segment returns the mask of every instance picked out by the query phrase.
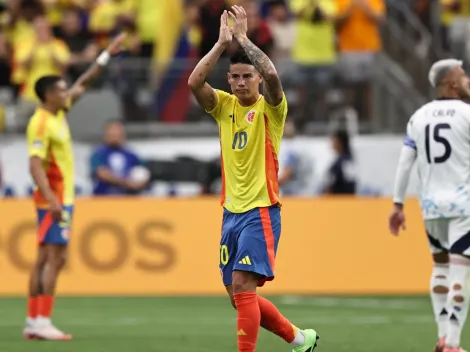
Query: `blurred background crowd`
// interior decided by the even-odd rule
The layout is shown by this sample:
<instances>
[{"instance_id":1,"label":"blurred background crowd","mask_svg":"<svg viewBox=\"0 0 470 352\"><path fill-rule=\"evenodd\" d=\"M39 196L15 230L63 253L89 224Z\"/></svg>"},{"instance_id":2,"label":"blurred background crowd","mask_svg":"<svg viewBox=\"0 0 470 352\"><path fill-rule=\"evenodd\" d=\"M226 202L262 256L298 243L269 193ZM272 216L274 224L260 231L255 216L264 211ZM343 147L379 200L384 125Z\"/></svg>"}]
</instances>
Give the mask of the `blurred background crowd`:
<instances>
[{"instance_id":1,"label":"blurred background crowd","mask_svg":"<svg viewBox=\"0 0 470 352\"><path fill-rule=\"evenodd\" d=\"M361 174L350 139L387 133L401 134L411 113L431 96L427 81L427 71L434 60L452 55L467 61L470 57L470 0L119 0L0 0L0 139L9 144L21 137L29 117L37 104L33 86L38 77L48 74L64 74L71 83L83 72L115 34L125 30L129 35L125 52L113 61L105 75L95 83L92 90L71 112L70 124L75 141L96 145L105 133L104 144L112 157L99 159L124 177L131 171L127 150L118 158L110 153L118 146L124 150L126 134L133 141L181 138L181 146L189 138L215 138L218 128L197 105L187 87L187 80L198 59L205 55L218 39L220 14L235 3L244 6L248 15L249 38L273 59L282 79L290 110L282 154L280 178L285 194L358 193L384 194L389 190L364 190L356 176ZM198 192L213 194L220 167L217 162L217 153L203 152L205 160L191 153L198 150L198 144L186 151L172 154L170 160L158 159L162 152L141 144L134 152L151 172L150 180L163 180L167 183L196 181ZM313 176L318 162L303 143L318 135L331 135L327 142L331 157L320 175ZM229 89L226 79L228 56L239 48L235 40L209 79L210 84L220 89ZM93 185L103 178L91 148L82 162ZM108 191L137 194L148 189L149 183L143 183L140 188ZM295 138L305 141L293 147ZM169 187L165 194L174 194L173 188ZM315 176L315 186L307 186ZM4 161L2 168L13 167Z\"/></svg>"}]
</instances>

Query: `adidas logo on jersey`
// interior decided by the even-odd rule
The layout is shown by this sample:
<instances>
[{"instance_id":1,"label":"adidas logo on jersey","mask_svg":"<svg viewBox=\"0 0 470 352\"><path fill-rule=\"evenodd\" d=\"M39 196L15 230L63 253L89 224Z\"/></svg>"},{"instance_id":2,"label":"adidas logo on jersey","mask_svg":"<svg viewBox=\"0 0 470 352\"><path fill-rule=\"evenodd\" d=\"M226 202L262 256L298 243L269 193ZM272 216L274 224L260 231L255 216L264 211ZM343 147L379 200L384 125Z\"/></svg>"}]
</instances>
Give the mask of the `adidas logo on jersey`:
<instances>
[{"instance_id":1,"label":"adidas logo on jersey","mask_svg":"<svg viewBox=\"0 0 470 352\"><path fill-rule=\"evenodd\" d=\"M239 261L239 264L252 265L249 256L245 256L242 260Z\"/></svg>"},{"instance_id":2,"label":"adidas logo on jersey","mask_svg":"<svg viewBox=\"0 0 470 352\"><path fill-rule=\"evenodd\" d=\"M245 330L242 329L238 330L237 335L242 336L247 336L247 334L243 331Z\"/></svg>"}]
</instances>

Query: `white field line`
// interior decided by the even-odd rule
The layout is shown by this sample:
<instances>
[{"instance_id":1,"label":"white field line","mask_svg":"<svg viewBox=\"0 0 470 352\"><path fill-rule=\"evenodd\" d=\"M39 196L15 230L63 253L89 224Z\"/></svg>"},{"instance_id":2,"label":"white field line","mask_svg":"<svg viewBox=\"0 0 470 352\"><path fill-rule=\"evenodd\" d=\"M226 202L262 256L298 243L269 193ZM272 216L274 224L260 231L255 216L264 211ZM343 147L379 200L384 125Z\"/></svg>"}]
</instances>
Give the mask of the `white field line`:
<instances>
[{"instance_id":1,"label":"white field line","mask_svg":"<svg viewBox=\"0 0 470 352\"><path fill-rule=\"evenodd\" d=\"M278 299L281 304L291 305L323 307L333 307L356 308L372 308L392 310L419 310L427 308L431 309L431 305L420 302L397 298L395 299L375 299L353 298L324 298L293 296L285 296Z\"/></svg>"},{"instance_id":2,"label":"white field line","mask_svg":"<svg viewBox=\"0 0 470 352\"><path fill-rule=\"evenodd\" d=\"M236 324L236 319L233 317L225 319L210 319L206 318L195 320L187 320L182 324L182 317L168 317L164 320L160 320L143 317L124 317L116 319L79 319L81 318L68 319L60 323L69 327L94 327L113 326L118 327L127 326L132 327L146 325L156 326L160 325L165 326L173 325L178 326L191 326L191 329L198 330L198 326L206 330L208 326L231 326ZM327 325L371 325L394 324L434 324L432 316L428 315L410 315L393 318L385 315L377 315L355 316L357 317L334 315L336 316L317 316L313 314L309 317L298 317L294 323L304 326ZM4 320L0 320L0 327L21 327L23 323Z\"/></svg>"}]
</instances>

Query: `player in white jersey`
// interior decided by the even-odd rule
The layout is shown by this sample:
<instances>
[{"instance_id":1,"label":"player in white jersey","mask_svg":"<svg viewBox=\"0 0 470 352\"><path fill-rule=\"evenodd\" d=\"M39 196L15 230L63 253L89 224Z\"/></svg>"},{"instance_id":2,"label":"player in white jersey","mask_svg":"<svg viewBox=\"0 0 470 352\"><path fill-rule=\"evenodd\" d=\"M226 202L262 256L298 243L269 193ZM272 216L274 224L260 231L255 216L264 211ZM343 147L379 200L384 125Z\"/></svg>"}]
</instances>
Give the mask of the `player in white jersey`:
<instances>
[{"instance_id":1,"label":"player in white jersey","mask_svg":"<svg viewBox=\"0 0 470 352\"><path fill-rule=\"evenodd\" d=\"M405 216L403 210L403 204L412 166L416 161L421 189L421 208L434 262L431 284L431 298L435 317L438 328L438 341L434 352L461 352L460 336L467 317L470 297L469 286L470 260L470 106L462 100L470 98L470 80L462 68L462 62L452 59L437 61L429 71L429 79L432 86L436 88L438 98L420 108L409 120L396 175L394 197L394 207L389 219L390 232L398 236L400 228L405 228Z\"/></svg>"}]
</instances>

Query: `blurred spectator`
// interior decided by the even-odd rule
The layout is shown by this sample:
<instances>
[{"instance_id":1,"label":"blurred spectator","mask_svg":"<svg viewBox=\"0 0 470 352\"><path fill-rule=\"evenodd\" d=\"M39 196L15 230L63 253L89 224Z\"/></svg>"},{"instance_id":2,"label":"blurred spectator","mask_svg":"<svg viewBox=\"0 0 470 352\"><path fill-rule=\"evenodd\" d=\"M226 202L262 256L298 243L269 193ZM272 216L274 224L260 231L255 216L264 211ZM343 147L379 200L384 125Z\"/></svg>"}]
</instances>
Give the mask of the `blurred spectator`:
<instances>
[{"instance_id":1,"label":"blurred spectator","mask_svg":"<svg viewBox=\"0 0 470 352\"><path fill-rule=\"evenodd\" d=\"M269 10L268 24L273 37L274 45L271 58L274 59L275 63L280 62L282 67L282 62L291 57L291 51L295 37L295 29L296 31L295 23L289 13L288 8L284 0L278 0L274 1L270 1Z\"/></svg>"},{"instance_id":2,"label":"blurred spectator","mask_svg":"<svg viewBox=\"0 0 470 352\"><path fill-rule=\"evenodd\" d=\"M142 163L139 158L135 153L125 146L125 130L123 124L117 121L113 121L108 123L105 129L104 143L96 148L91 157L90 162L90 167L93 184L93 195L136 195L143 191L147 186L149 181L149 176L134 178L133 171L141 169Z\"/></svg>"},{"instance_id":3,"label":"blurred spectator","mask_svg":"<svg viewBox=\"0 0 470 352\"><path fill-rule=\"evenodd\" d=\"M332 147L336 155L335 159L328 171L327 182L325 193L330 194L356 194L356 169L350 143L350 139L348 133L343 130L339 130L331 136Z\"/></svg>"},{"instance_id":4,"label":"blurred spectator","mask_svg":"<svg viewBox=\"0 0 470 352\"><path fill-rule=\"evenodd\" d=\"M18 45L30 40L35 34L35 30L33 24L35 18L44 14L44 9L41 2L38 0L11 0L7 5L7 11L5 14L4 25L8 38L9 42L15 51Z\"/></svg>"},{"instance_id":5,"label":"blurred spectator","mask_svg":"<svg viewBox=\"0 0 470 352\"><path fill-rule=\"evenodd\" d=\"M297 66L296 81L298 87L299 105L298 124L300 128L308 119L317 118L327 118L323 116L319 116L325 105L325 91L332 85L335 74L336 55L335 44L335 33L334 22L337 11L336 0L291 0L291 6L297 18L297 29L295 43L293 50L293 59Z\"/></svg>"},{"instance_id":6,"label":"blurred spectator","mask_svg":"<svg viewBox=\"0 0 470 352\"><path fill-rule=\"evenodd\" d=\"M198 16L198 20L200 32L200 38L198 50L198 55L202 58L210 51L217 41L219 36L220 22L220 18L223 12L230 9L231 2L228 0L194 0L193 4L199 7ZM229 87L226 77L227 68L228 64L226 59L227 51L225 51L222 55L216 66L208 78L208 83L223 90L227 90Z\"/></svg>"},{"instance_id":7,"label":"blurred spectator","mask_svg":"<svg viewBox=\"0 0 470 352\"><path fill-rule=\"evenodd\" d=\"M259 4L255 1L245 1L243 5L247 15L248 29L247 35L250 40L267 55L272 57L272 52L274 45L273 37L270 29L266 21L260 17ZM233 40L229 52L233 53L240 50L240 46L236 40ZM220 18L219 20L219 27L220 25Z\"/></svg>"},{"instance_id":8,"label":"blurred spectator","mask_svg":"<svg viewBox=\"0 0 470 352\"><path fill-rule=\"evenodd\" d=\"M100 0L91 10L89 21L89 30L93 33L102 50L107 46L109 41L112 36L123 30L127 30L129 32L135 32L135 3L131 0Z\"/></svg>"},{"instance_id":9,"label":"blurred spectator","mask_svg":"<svg viewBox=\"0 0 470 352\"><path fill-rule=\"evenodd\" d=\"M442 40L443 47L447 50L449 50L457 57L465 57L465 48L469 39L469 35L470 1L466 0L440 0Z\"/></svg>"},{"instance_id":10,"label":"blurred spectator","mask_svg":"<svg viewBox=\"0 0 470 352\"><path fill-rule=\"evenodd\" d=\"M62 22L63 16L63 12L65 7L69 1L65 0L41 0L45 8L45 13L48 20L55 35L57 34Z\"/></svg>"},{"instance_id":11,"label":"blurred spectator","mask_svg":"<svg viewBox=\"0 0 470 352\"><path fill-rule=\"evenodd\" d=\"M89 32L82 29L79 10L71 8L67 10L64 14L59 31L59 36L67 45L71 53L68 70L69 77L73 82L83 73L98 54L99 50L98 45L93 41Z\"/></svg>"},{"instance_id":12,"label":"blurred spectator","mask_svg":"<svg viewBox=\"0 0 470 352\"><path fill-rule=\"evenodd\" d=\"M229 1L223 0L196 0L195 2L199 7L199 22L201 33L201 39L199 49L199 56L202 57L206 55L212 48L217 41L219 36L220 22L220 18L224 10L229 10L230 6Z\"/></svg>"},{"instance_id":13,"label":"blurred spectator","mask_svg":"<svg viewBox=\"0 0 470 352\"><path fill-rule=\"evenodd\" d=\"M45 7L45 12L48 19L54 32L54 34L58 35L65 14L68 10L73 9L79 11L80 15L80 20L84 25L86 22L86 17L87 19L86 11L89 11L95 4L98 0L42 0L42 2Z\"/></svg>"},{"instance_id":14,"label":"blurred spectator","mask_svg":"<svg viewBox=\"0 0 470 352\"><path fill-rule=\"evenodd\" d=\"M295 148L295 139L296 133L294 123L291 121L287 121L285 125L284 135L281 144L279 159L279 183L281 194L286 195L308 195L310 180L313 176L313 167L310 162L299 150Z\"/></svg>"},{"instance_id":15,"label":"blurred spectator","mask_svg":"<svg viewBox=\"0 0 470 352\"><path fill-rule=\"evenodd\" d=\"M413 5L414 10L420 20L428 30L431 34L432 33L433 19L431 1L429 0L415 0Z\"/></svg>"},{"instance_id":16,"label":"blurred spectator","mask_svg":"<svg viewBox=\"0 0 470 352\"><path fill-rule=\"evenodd\" d=\"M10 89L11 84L10 77L11 73L10 66L10 52L5 33L0 32L0 133L6 129L6 106L11 100L13 96L13 92L11 88Z\"/></svg>"},{"instance_id":17,"label":"blurred spectator","mask_svg":"<svg viewBox=\"0 0 470 352\"><path fill-rule=\"evenodd\" d=\"M41 77L45 75L62 75L66 70L70 54L66 44L53 36L49 23L45 17L37 17L34 22L35 36L17 46L15 50L14 57L16 82L22 85L20 94L21 100L18 105L17 114L19 128L23 128L36 107L37 99L34 88L35 82Z\"/></svg>"},{"instance_id":18,"label":"blurred spectator","mask_svg":"<svg viewBox=\"0 0 470 352\"><path fill-rule=\"evenodd\" d=\"M380 25L384 19L385 9L385 5L384 0L338 0L339 14L337 19L338 25L338 33L340 56L340 66L342 77L350 87L349 95L350 99L354 101L356 107L361 117L370 117L369 108L369 81L374 65L376 55L381 49Z\"/></svg>"},{"instance_id":19,"label":"blurred spectator","mask_svg":"<svg viewBox=\"0 0 470 352\"><path fill-rule=\"evenodd\" d=\"M157 31L159 27L154 25L160 21L165 21L162 17L162 1L148 0L138 0L136 7L136 25L139 38L141 42L140 55L141 57L150 58L154 55L154 47L157 36Z\"/></svg>"},{"instance_id":20,"label":"blurred spectator","mask_svg":"<svg viewBox=\"0 0 470 352\"><path fill-rule=\"evenodd\" d=\"M10 60L11 56L10 51L5 33L0 32L0 87L9 87L11 83L10 80L11 71L10 68Z\"/></svg>"},{"instance_id":21,"label":"blurred spectator","mask_svg":"<svg viewBox=\"0 0 470 352\"><path fill-rule=\"evenodd\" d=\"M110 39L115 35L123 31L128 33L127 50L121 54L121 58L132 58L134 61L116 61L114 67L114 71L110 71L110 76L112 86L121 99L123 111L123 115L126 120L139 120L146 117L137 103L138 85L138 80L146 81L148 74L145 72L148 67L148 62L144 68L141 62L134 60L139 55L141 48L141 44L136 31L136 2L132 0L100 0L90 13L89 25L89 29L98 42L100 49L104 49L108 44ZM153 45L152 48L147 47L145 50L153 50Z\"/></svg>"}]
</instances>

